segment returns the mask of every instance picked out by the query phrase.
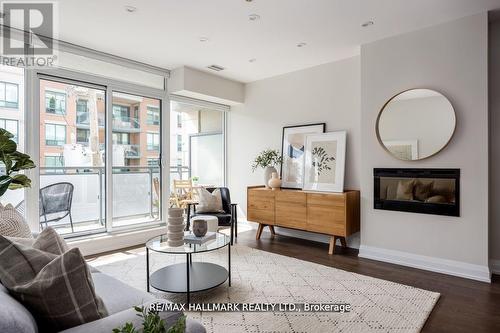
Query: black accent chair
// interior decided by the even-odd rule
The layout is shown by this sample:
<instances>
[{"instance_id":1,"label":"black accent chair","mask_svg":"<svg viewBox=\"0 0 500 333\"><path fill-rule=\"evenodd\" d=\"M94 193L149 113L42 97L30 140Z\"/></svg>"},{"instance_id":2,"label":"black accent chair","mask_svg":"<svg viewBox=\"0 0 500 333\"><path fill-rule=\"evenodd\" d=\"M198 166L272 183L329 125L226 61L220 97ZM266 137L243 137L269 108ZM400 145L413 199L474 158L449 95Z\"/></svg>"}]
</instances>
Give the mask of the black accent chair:
<instances>
[{"instance_id":1,"label":"black accent chair","mask_svg":"<svg viewBox=\"0 0 500 333\"><path fill-rule=\"evenodd\" d=\"M187 219L186 230L189 230L191 217L199 216L204 215L213 216L217 217L218 221L218 226L223 227L231 227L231 244L232 246L235 238L237 238L237 204L231 202L229 189L226 187L217 187L220 189L224 213L196 213L196 207L197 203L188 203L187 212ZM206 188L211 194L216 188Z\"/></svg>"}]
</instances>

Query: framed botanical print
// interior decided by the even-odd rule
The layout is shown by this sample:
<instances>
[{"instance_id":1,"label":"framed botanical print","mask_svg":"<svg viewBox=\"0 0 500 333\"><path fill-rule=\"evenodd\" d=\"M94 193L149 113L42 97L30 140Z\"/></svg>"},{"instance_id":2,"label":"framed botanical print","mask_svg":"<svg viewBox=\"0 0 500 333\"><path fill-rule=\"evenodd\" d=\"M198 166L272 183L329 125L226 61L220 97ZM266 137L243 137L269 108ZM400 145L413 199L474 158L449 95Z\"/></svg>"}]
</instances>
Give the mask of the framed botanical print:
<instances>
[{"instance_id":1,"label":"framed botanical print","mask_svg":"<svg viewBox=\"0 0 500 333\"><path fill-rule=\"evenodd\" d=\"M304 186L304 190L308 190L334 192L343 192L344 186L345 159L346 151L346 131L338 131L321 134L311 134L306 136L305 153Z\"/></svg>"},{"instance_id":2,"label":"framed botanical print","mask_svg":"<svg viewBox=\"0 0 500 333\"><path fill-rule=\"evenodd\" d=\"M304 167L304 158L305 138L307 134L322 133L325 131L326 123L313 124L292 126L283 127L282 148L282 157L283 161L281 167L282 188L302 189L304 179L303 175Z\"/></svg>"}]
</instances>

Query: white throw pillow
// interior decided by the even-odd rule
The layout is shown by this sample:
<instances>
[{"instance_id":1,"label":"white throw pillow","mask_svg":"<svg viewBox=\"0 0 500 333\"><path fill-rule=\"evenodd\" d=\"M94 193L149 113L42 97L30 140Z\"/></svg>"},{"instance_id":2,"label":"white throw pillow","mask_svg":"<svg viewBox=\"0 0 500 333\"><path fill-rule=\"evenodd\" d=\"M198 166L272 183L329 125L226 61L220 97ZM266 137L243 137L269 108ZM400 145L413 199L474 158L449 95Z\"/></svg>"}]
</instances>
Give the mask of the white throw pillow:
<instances>
[{"instance_id":1,"label":"white throw pillow","mask_svg":"<svg viewBox=\"0 0 500 333\"><path fill-rule=\"evenodd\" d=\"M10 204L4 207L0 203L0 235L5 236L11 237L28 238L33 238L33 237L28 225L21 214Z\"/></svg>"},{"instance_id":2,"label":"white throw pillow","mask_svg":"<svg viewBox=\"0 0 500 333\"><path fill-rule=\"evenodd\" d=\"M196 213L224 213L221 194L220 189L216 189L211 193L204 188L200 188L198 192L199 192L199 203L196 207Z\"/></svg>"}]
</instances>

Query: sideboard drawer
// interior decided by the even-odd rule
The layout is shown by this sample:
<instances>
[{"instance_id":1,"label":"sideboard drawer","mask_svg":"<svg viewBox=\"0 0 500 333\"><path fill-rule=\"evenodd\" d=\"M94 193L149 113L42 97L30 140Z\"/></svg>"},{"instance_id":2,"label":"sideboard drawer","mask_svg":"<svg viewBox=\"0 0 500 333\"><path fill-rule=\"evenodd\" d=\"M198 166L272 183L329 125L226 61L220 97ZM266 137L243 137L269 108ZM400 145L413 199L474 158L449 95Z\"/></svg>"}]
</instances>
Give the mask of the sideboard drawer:
<instances>
[{"instance_id":1,"label":"sideboard drawer","mask_svg":"<svg viewBox=\"0 0 500 333\"><path fill-rule=\"evenodd\" d=\"M345 195L342 193L337 193L339 194L333 193L328 194L316 193L307 193L307 201L308 205L312 205L333 206L339 206L344 207L345 205Z\"/></svg>"},{"instance_id":2,"label":"sideboard drawer","mask_svg":"<svg viewBox=\"0 0 500 333\"><path fill-rule=\"evenodd\" d=\"M306 195L304 192L288 191L280 191L276 193L275 198L276 225L286 227L298 229L304 229L306 226L306 217L307 213L306 202Z\"/></svg>"},{"instance_id":3,"label":"sideboard drawer","mask_svg":"<svg viewBox=\"0 0 500 333\"><path fill-rule=\"evenodd\" d=\"M333 235L342 236L346 236L345 211L343 207L330 207L318 205L308 205L307 210L307 231L323 233Z\"/></svg>"},{"instance_id":4,"label":"sideboard drawer","mask_svg":"<svg viewBox=\"0 0 500 333\"><path fill-rule=\"evenodd\" d=\"M250 221L261 223L269 225L274 225L275 223L275 218L274 209L271 210L267 209L268 210L260 209L255 209L249 208L248 211L247 215L249 216L246 218Z\"/></svg>"}]
</instances>

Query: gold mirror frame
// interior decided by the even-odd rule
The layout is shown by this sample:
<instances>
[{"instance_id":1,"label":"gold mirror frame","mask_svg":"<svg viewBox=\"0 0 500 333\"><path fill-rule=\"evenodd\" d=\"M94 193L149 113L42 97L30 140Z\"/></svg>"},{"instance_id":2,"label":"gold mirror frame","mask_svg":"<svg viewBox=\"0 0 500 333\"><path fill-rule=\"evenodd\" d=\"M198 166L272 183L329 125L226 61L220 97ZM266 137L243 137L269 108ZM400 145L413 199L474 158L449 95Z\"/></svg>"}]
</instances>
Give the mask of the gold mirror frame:
<instances>
[{"instance_id":1,"label":"gold mirror frame","mask_svg":"<svg viewBox=\"0 0 500 333\"><path fill-rule=\"evenodd\" d=\"M386 101L380 110L377 117L375 126L376 136L379 143L382 147L389 155L398 160L403 161L412 162L424 160L432 157L436 155L445 149L449 144L453 138L455 134L457 126L457 118L455 109L453 105L449 99L441 92L437 90L428 88L411 88L399 92ZM381 138L379 130L379 125L380 119L384 110L390 102L398 96L406 92L421 89L430 90L440 94L442 96L450 103L453 112L454 118L454 124L453 131L450 136L447 142L438 150L434 153L425 157L420 158L416 159L402 159L394 155L384 144Z\"/></svg>"}]
</instances>

